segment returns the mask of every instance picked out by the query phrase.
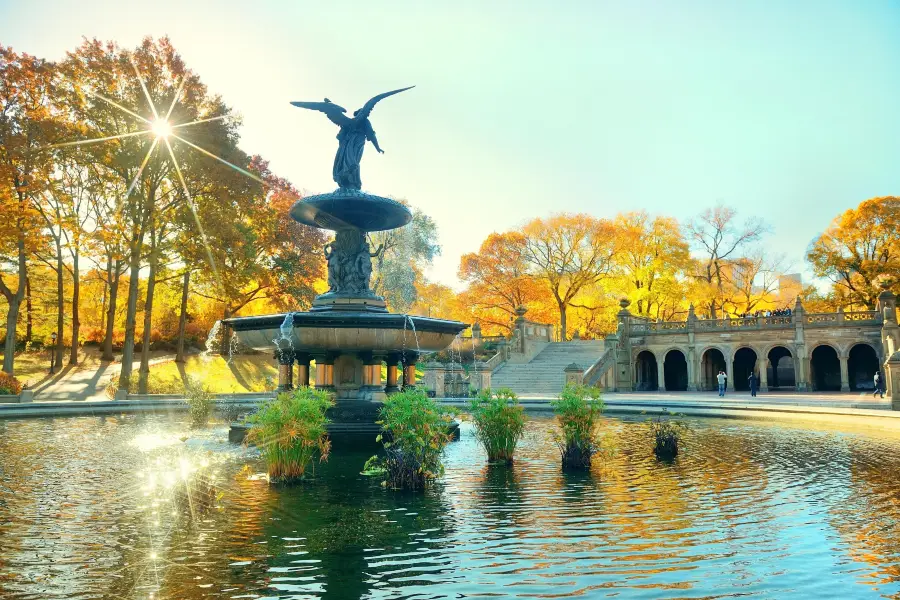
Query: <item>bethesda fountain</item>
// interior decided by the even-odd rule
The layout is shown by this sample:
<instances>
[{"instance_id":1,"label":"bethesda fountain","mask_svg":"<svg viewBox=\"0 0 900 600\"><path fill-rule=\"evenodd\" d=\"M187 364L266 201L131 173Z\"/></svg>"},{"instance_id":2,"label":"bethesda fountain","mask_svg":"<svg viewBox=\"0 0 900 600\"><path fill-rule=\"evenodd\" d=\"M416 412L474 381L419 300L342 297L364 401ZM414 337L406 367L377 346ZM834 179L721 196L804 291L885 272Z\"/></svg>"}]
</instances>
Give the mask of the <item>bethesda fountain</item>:
<instances>
[{"instance_id":1,"label":"bethesda fountain","mask_svg":"<svg viewBox=\"0 0 900 600\"><path fill-rule=\"evenodd\" d=\"M326 98L323 102L292 102L294 106L322 112L340 128L332 175L339 188L333 192L303 198L293 205L290 214L293 219L308 226L335 231L334 239L323 247L327 265L329 291L316 297L309 311L225 319L222 323L234 341L258 351L272 351L279 364L279 391L310 385L333 392L336 405L329 411L331 436L371 436L380 429L375 422L381 401L388 395L415 384L416 363L420 355L445 349L468 323L388 312L384 299L370 290L372 259L382 248L371 249L366 233L396 229L405 225L413 218L408 208L395 200L361 192L360 163L367 140L379 153L383 153L368 117L378 101L411 88L404 88L377 95L349 117L344 109ZM244 428L233 425L231 439L242 439ZM310 383L310 365L315 360L315 381ZM382 364L386 364L386 381L382 381Z\"/></svg>"}]
</instances>

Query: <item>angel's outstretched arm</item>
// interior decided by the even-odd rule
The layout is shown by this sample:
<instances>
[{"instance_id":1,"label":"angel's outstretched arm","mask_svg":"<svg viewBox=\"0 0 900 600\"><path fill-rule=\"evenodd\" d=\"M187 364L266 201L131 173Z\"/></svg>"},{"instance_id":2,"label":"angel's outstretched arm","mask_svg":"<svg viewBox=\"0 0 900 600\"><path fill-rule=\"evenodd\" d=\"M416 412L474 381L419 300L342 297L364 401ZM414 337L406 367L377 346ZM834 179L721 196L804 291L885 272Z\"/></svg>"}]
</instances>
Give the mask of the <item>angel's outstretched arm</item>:
<instances>
[{"instance_id":1,"label":"angel's outstretched arm","mask_svg":"<svg viewBox=\"0 0 900 600\"><path fill-rule=\"evenodd\" d=\"M373 145L379 153L385 153L380 147L376 136L374 131L370 125L367 128L366 137Z\"/></svg>"}]
</instances>

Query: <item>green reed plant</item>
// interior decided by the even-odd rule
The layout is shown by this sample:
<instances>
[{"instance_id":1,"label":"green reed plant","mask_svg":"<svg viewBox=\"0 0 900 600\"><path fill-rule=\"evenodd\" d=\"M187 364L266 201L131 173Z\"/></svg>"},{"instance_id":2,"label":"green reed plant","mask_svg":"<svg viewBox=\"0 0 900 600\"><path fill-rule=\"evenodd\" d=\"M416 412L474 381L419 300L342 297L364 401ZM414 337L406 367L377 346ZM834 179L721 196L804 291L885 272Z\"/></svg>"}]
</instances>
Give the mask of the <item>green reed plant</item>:
<instances>
[{"instance_id":1,"label":"green reed plant","mask_svg":"<svg viewBox=\"0 0 900 600\"><path fill-rule=\"evenodd\" d=\"M681 421L666 419L665 420L660 416L655 419L650 419L648 422L650 432L654 439L654 454L659 458L665 460L672 460L679 454L679 446L688 429L687 425Z\"/></svg>"},{"instance_id":2,"label":"green reed plant","mask_svg":"<svg viewBox=\"0 0 900 600\"><path fill-rule=\"evenodd\" d=\"M251 426L246 439L248 443L254 443L260 450L267 464L270 481L291 481L305 478L308 469L314 470L314 460L326 461L330 452L331 446L326 427L329 422L325 412L335 403L329 393L302 386L295 391L282 393L262 405L247 421Z\"/></svg>"},{"instance_id":3,"label":"green reed plant","mask_svg":"<svg viewBox=\"0 0 900 600\"><path fill-rule=\"evenodd\" d=\"M198 378L188 377L184 383L183 388L185 399L188 405L190 421L192 427L205 427L208 423L214 404L214 399L212 394L203 384Z\"/></svg>"},{"instance_id":4,"label":"green reed plant","mask_svg":"<svg viewBox=\"0 0 900 600\"><path fill-rule=\"evenodd\" d=\"M556 441L561 453L563 468L584 469L590 468L592 456L600 449L600 440L596 428L604 407L598 388L567 384L556 400L551 402L560 428Z\"/></svg>"},{"instance_id":5,"label":"green reed plant","mask_svg":"<svg viewBox=\"0 0 900 600\"><path fill-rule=\"evenodd\" d=\"M483 389L470 401L470 408L475 426L476 437L483 446L490 461L499 461L512 462L516 445L524 434L526 418L523 407L519 404L517 395L507 387L495 390Z\"/></svg>"},{"instance_id":6,"label":"green reed plant","mask_svg":"<svg viewBox=\"0 0 900 600\"><path fill-rule=\"evenodd\" d=\"M382 426L383 433L375 439L383 443L385 455L381 460L371 460L366 463L366 471L383 470L386 485L393 488L406 489L421 489L430 481L443 473L442 454L445 447L452 439L449 428L452 417L451 412L440 406L420 388L409 388L386 398L380 410L378 423Z\"/></svg>"}]
</instances>

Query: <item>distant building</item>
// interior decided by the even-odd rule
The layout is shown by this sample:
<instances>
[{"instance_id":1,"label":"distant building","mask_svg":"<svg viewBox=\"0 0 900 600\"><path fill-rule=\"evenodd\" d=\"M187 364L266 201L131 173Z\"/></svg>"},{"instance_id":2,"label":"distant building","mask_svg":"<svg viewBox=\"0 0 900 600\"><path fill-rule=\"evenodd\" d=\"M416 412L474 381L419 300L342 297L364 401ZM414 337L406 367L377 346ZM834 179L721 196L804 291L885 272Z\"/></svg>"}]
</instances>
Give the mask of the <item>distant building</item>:
<instances>
[{"instance_id":1,"label":"distant building","mask_svg":"<svg viewBox=\"0 0 900 600\"><path fill-rule=\"evenodd\" d=\"M787 305L793 304L798 296L802 293L803 287L801 273L795 273L793 274L787 274L779 276L779 291L778 295L781 303Z\"/></svg>"}]
</instances>

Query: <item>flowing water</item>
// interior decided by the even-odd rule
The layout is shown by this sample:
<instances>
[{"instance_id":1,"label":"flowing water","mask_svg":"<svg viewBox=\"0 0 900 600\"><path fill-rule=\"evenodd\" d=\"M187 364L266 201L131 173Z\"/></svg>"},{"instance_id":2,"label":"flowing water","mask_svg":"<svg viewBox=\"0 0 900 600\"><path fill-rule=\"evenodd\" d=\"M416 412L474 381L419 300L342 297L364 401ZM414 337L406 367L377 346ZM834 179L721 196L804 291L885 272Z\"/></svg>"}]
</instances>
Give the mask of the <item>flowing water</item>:
<instances>
[{"instance_id":1,"label":"flowing water","mask_svg":"<svg viewBox=\"0 0 900 600\"><path fill-rule=\"evenodd\" d=\"M736 421L694 420L682 455L671 464L654 460L643 423L613 419L603 422L614 451L587 475L561 472L550 419L533 417L514 466L488 466L468 424L446 453L446 476L423 494L384 491L376 482L358 474L368 453L337 452L316 471L315 482L289 487L270 486L259 474L264 467L254 450L227 445L224 426L190 434L180 416L128 415L109 417L80 417L0 422L0 598L516 598L680 598L758 597L765 598L900 598L900 438L894 434Z\"/></svg>"}]
</instances>

